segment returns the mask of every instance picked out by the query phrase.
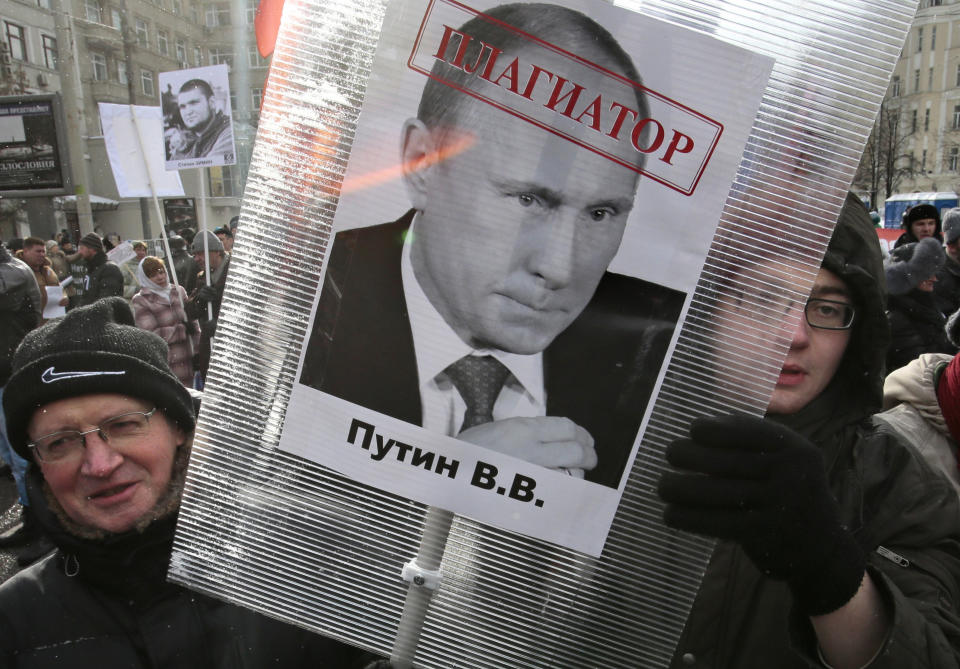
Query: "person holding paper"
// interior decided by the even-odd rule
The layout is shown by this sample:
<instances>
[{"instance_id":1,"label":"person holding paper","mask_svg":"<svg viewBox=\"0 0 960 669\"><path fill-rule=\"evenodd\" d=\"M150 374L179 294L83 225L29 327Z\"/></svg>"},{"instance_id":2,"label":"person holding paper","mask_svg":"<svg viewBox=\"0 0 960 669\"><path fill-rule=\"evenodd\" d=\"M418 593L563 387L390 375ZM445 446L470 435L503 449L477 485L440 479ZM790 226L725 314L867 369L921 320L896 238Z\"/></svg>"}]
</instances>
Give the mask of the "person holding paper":
<instances>
[{"instance_id":1,"label":"person holding paper","mask_svg":"<svg viewBox=\"0 0 960 669\"><path fill-rule=\"evenodd\" d=\"M43 239L35 237L26 237L23 243L23 248L18 253L19 257L31 268L41 292L41 311L46 310L48 298L48 288L53 287L59 289L59 282L57 276L52 269L46 255L46 245ZM65 307L68 303L68 298L64 295L59 301L59 305ZM45 319L40 322L45 322Z\"/></svg>"},{"instance_id":2,"label":"person holding paper","mask_svg":"<svg viewBox=\"0 0 960 669\"><path fill-rule=\"evenodd\" d=\"M719 539L670 667L704 666L719 669L830 667L837 669L931 667L957 667L960 660L960 501L951 483L936 471L890 427L870 420L881 405L884 359L888 336L881 255L875 229L862 203L850 193L807 302L790 300L796 281L810 270L785 254L739 271L733 280L763 285L762 305L742 299L722 298L715 333L718 358L751 355L750 346L762 318L789 349L764 419L738 414L695 419L688 437L670 444L665 457L677 470L664 472L659 485L666 525Z\"/></svg>"},{"instance_id":3,"label":"person holding paper","mask_svg":"<svg viewBox=\"0 0 960 669\"><path fill-rule=\"evenodd\" d=\"M490 84L455 67L426 82L417 116L404 124L401 138L405 185L413 208L393 223L339 233L334 243L300 383L425 428L612 487L618 487L682 303L681 293L606 271L620 244L645 158L627 142L610 142L611 156L584 147L596 138L583 123L563 137L542 126L565 123L563 115L529 104L537 123L522 119L469 94ZM598 66L581 79L591 95L624 102L641 119L650 112L635 64L608 31L580 12L549 4L500 5L458 29L471 40L463 61L476 62L489 44L505 65L515 58L555 73L571 67L569 61L529 37L556 44ZM466 378L495 377L487 420L477 424ZM460 59L458 42L450 41L448 59Z\"/></svg>"},{"instance_id":4,"label":"person holding paper","mask_svg":"<svg viewBox=\"0 0 960 669\"><path fill-rule=\"evenodd\" d=\"M78 309L28 334L14 356L3 404L11 443L16 452L29 461L26 486L38 520L57 548L56 552L0 585L0 665L6 668L79 667L131 667L175 669L293 668L324 667L350 669L364 667L372 655L167 581L177 518L195 426L195 403L190 393L168 368L166 346L159 336L136 327L128 302L112 296Z\"/></svg>"}]
</instances>

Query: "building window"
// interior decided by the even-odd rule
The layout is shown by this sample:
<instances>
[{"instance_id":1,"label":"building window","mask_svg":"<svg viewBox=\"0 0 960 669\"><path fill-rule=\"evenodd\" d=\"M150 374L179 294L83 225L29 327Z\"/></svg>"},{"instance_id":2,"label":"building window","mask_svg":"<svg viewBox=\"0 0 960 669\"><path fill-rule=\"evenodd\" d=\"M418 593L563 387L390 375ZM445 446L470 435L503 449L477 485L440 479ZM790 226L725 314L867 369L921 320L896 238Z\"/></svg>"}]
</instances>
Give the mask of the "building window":
<instances>
[{"instance_id":1,"label":"building window","mask_svg":"<svg viewBox=\"0 0 960 669\"><path fill-rule=\"evenodd\" d=\"M918 92L920 87L920 70L915 68L914 77L914 92Z\"/></svg>"},{"instance_id":2,"label":"building window","mask_svg":"<svg viewBox=\"0 0 960 669\"><path fill-rule=\"evenodd\" d=\"M149 41L148 29L146 21L142 19L135 19L135 30L137 38L137 44L144 48L148 47Z\"/></svg>"},{"instance_id":3,"label":"building window","mask_svg":"<svg viewBox=\"0 0 960 669\"><path fill-rule=\"evenodd\" d=\"M927 151L925 148L922 152L921 161L921 172L925 172L926 170Z\"/></svg>"},{"instance_id":4,"label":"building window","mask_svg":"<svg viewBox=\"0 0 960 669\"><path fill-rule=\"evenodd\" d=\"M5 35L10 57L15 60L27 61L26 53L25 32L24 27L7 21L5 21Z\"/></svg>"},{"instance_id":5,"label":"building window","mask_svg":"<svg viewBox=\"0 0 960 669\"><path fill-rule=\"evenodd\" d=\"M958 163L960 163L960 147L951 147L949 151L948 158L948 171L954 172L958 172Z\"/></svg>"},{"instance_id":6,"label":"building window","mask_svg":"<svg viewBox=\"0 0 960 669\"><path fill-rule=\"evenodd\" d=\"M253 25L255 20L258 0L247 0L246 7L246 21L248 25Z\"/></svg>"},{"instance_id":7,"label":"building window","mask_svg":"<svg viewBox=\"0 0 960 669\"><path fill-rule=\"evenodd\" d=\"M107 64L105 56L101 53L91 52L90 55L93 72L93 81L106 81L108 77L107 74Z\"/></svg>"},{"instance_id":8,"label":"building window","mask_svg":"<svg viewBox=\"0 0 960 669\"><path fill-rule=\"evenodd\" d=\"M916 109L911 111L911 133L916 133L917 129L918 113Z\"/></svg>"},{"instance_id":9,"label":"building window","mask_svg":"<svg viewBox=\"0 0 960 669\"><path fill-rule=\"evenodd\" d=\"M202 54L202 49L199 47L194 47L194 62L196 67L200 67L203 63ZM958 71L958 77L960 77L960 71Z\"/></svg>"},{"instance_id":10,"label":"building window","mask_svg":"<svg viewBox=\"0 0 960 669\"><path fill-rule=\"evenodd\" d=\"M177 38L175 42L175 52L176 58L178 62L181 66L185 66L187 61L187 53L185 40L181 38Z\"/></svg>"},{"instance_id":11,"label":"building window","mask_svg":"<svg viewBox=\"0 0 960 669\"><path fill-rule=\"evenodd\" d=\"M117 63L117 79L119 83L126 85L129 83L127 65L126 61L120 60Z\"/></svg>"},{"instance_id":12,"label":"building window","mask_svg":"<svg viewBox=\"0 0 960 669\"><path fill-rule=\"evenodd\" d=\"M952 129L956 130L960 128L960 105L955 105L953 109L953 114Z\"/></svg>"},{"instance_id":13,"label":"building window","mask_svg":"<svg viewBox=\"0 0 960 669\"><path fill-rule=\"evenodd\" d=\"M233 64L233 53L229 49L221 47L211 47L209 51L210 57L210 65L225 64L232 68Z\"/></svg>"},{"instance_id":14,"label":"building window","mask_svg":"<svg viewBox=\"0 0 960 669\"><path fill-rule=\"evenodd\" d=\"M143 94L151 97L155 95L154 80L153 72L149 70L141 70L141 81Z\"/></svg>"},{"instance_id":15,"label":"building window","mask_svg":"<svg viewBox=\"0 0 960 669\"><path fill-rule=\"evenodd\" d=\"M161 55L168 55L169 51L169 40L167 32L162 30L158 30L157 33L158 46L158 50Z\"/></svg>"},{"instance_id":16,"label":"building window","mask_svg":"<svg viewBox=\"0 0 960 669\"><path fill-rule=\"evenodd\" d=\"M210 4L205 7L205 26L210 27L227 26L231 25L229 4Z\"/></svg>"},{"instance_id":17,"label":"building window","mask_svg":"<svg viewBox=\"0 0 960 669\"><path fill-rule=\"evenodd\" d=\"M917 48L916 50L918 53L923 51L923 27L919 27L917 34Z\"/></svg>"},{"instance_id":18,"label":"building window","mask_svg":"<svg viewBox=\"0 0 960 669\"><path fill-rule=\"evenodd\" d=\"M210 192L213 197L233 197L238 191L233 180L233 173L230 166L215 167L208 168L210 183Z\"/></svg>"},{"instance_id":19,"label":"building window","mask_svg":"<svg viewBox=\"0 0 960 669\"><path fill-rule=\"evenodd\" d=\"M263 94L263 88L251 88L251 106L253 111L255 112L259 111L262 104Z\"/></svg>"},{"instance_id":20,"label":"building window","mask_svg":"<svg viewBox=\"0 0 960 669\"><path fill-rule=\"evenodd\" d=\"M37 0L37 6L43 9L52 10L52 0Z\"/></svg>"},{"instance_id":21,"label":"building window","mask_svg":"<svg viewBox=\"0 0 960 669\"><path fill-rule=\"evenodd\" d=\"M268 61L260 55L258 47L255 45L250 45L248 48L248 65L251 67L265 67L268 65Z\"/></svg>"},{"instance_id":22,"label":"building window","mask_svg":"<svg viewBox=\"0 0 960 669\"><path fill-rule=\"evenodd\" d=\"M931 51L934 50L936 45L937 27L933 26L931 29L931 34L930 47Z\"/></svg>"},{"instance_id":23,"label":"building window","mask_svg":"<svg viewBox=\"0 0 960 669\"><path fill-rule=\"evenodd\" d=\"M123 27L122 17L120 9L116 8L110 8L111 25L120 31Z\"/></svg>"},{"instance_id":24,"label":"building window","mask_svg":"<svg viewBox=\"0 0 960 669\"><path fill-rule=\"evenodd\" d=\"M899 97L900 93L901 81L899 75L893 75L891 82L891 97ZM960 86L960 65L958 65L958 70L957 74L958 78L958 86Z\"/></svg>"},{"instance_id":25,"label":"building window","mask_svg":"<svg viewBox=\"0 0 960 669\"><path fill-rule=\"evenodd\" d=\"M41 35L43 55L44 62L44 66L50 69L56 69L57 67L58 54L57 49L57 42L55 38L49 35Z\"/></svg>"},{"instance_id":26,"label":"building window","mask_svg":"<svg viewBox=\"0 0 960 669\"><path fill-rule=\"evenodd\" d=\"M930 66L928 73L928 90L933 90L934 74L934 68Z\"/></svg>"},{"instance_id":27,"label":"building window","mask_svg":"<svg viewBox=\"0 0 960 669\"><path fill-rule=\"evenodd\" d=\"M98 0L84 0L84 9L86 20L93 22L100 23L102 15L100 6Z\"/></svg>"},{"instance_id":28,"label":"building window","mask_svg":"<svg viewBox=\"0 0 960 669\"><path fill-rule=\"evenodd\" d=\"M924 123L924 130L925 132L929 131L930 115L930 110L928 107L926 110L925 108Z\"/></svg>"}]
</instances>

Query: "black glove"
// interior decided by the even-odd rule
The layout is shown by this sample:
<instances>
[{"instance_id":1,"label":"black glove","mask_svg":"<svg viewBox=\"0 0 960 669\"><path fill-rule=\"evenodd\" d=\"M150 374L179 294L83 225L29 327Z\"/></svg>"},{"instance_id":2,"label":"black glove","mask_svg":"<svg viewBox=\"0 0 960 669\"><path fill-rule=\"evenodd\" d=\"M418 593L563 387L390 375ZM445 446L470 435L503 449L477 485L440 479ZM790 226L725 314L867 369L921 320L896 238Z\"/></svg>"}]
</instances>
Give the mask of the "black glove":
<instances>
[{"instance_id":1,"label":"black glove","mask_svg":"<svg viewBox=\"0 0 960 669\"><path fill-rule=\"evenodd\" d=\"M773 421L736 415L694 420L689 438L672 442L666 452L668 462L686 473L664 472L659 485L659 494L667 504L663 519L671 527L738 542L762 573L787 582L801 611L808 616L830 613L848 602L859 588L865 570L865 554L849 530L840 523L838 507L828 487L823 459L819 449L803 436Z\"/></svg>"},{"instance_id":2,"label":"black glove","mask_svg":"<svg viewBox=\"0 0 960 669\"><path fill-rule=\"evenodd\" d=\"M217 291L215 287L211 285L203 285L197 291L195 301L200 304L204 305L208 303L212 303L216 301L217 297Z\"/></svg>"},{"instance_id":3,"label":"black glove","mask_svg":"<svg viewBox=\"0 0 960 669\"><path fill-rule=\"evenodd\" d=\"M197 331L197 324L193 321L183 321L184 328L187 335L190 336L194 335Z\"/></svg>"}]
</instances>

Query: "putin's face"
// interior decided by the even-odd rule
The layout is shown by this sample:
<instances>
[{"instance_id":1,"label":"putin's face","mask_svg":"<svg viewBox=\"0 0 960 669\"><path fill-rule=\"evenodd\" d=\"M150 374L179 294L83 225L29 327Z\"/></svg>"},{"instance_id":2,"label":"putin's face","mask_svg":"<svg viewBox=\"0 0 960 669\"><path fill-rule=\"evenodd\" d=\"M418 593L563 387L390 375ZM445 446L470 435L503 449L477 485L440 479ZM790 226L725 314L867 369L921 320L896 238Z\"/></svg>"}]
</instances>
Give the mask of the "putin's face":
<instances>
[{"instance_id":1,"label":"putin's face","mask_svg":"<svg viewBox=\"0 0 960 669\"><path fill-rule=\"evenodd\" d=\"M437 311L465 343L475 348L491 348L522 354L540 353L583 311L619 246L637 186L638 173L527 122L509 116L489 105L475 102L469 129L447 143L467 145L463 151L407 177L408 191L419 214L414 226L411 257L416 278ZM420 141L426 153L437 149L435 136L415 120L407 124L405 147ZM417 157L405 150L407 161Z\"/></svg>"}]
</instances>

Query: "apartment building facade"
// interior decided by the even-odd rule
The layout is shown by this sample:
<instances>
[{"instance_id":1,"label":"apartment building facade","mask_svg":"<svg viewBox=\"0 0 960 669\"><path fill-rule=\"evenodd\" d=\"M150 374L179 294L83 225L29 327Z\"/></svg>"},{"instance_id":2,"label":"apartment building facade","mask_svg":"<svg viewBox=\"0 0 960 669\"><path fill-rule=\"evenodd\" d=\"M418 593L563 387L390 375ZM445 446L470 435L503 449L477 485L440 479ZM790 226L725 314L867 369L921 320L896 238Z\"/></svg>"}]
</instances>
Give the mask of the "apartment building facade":
<instances>
[{"instance_id":1,"label":"apartment building facade","mask_svg":"<svg viewBox=\"0 0 960 669\"><path fill-rule=\"evenodd\" d=\"M249 163L269 63L257 53L253 29L257 0L235 0L231 2L200 2L196 0L7 0L0 7L3 44L13 73L23 71L26 84L21 93L61 92L68 109L76 109L82 156L70 155L71 161L82 160L85 168L84 188L90 196L94 227L105 234L117 233L123 240L157 236L161 222L153 204L138 198L120 198L109 165L98 112L98 102L161 106L158 72L224 63L228 65L238 165L181 171L187 201L166 203L192 206L197 214L202 206L210 228L225 223L237 213ZM45 237L64 227L80 232L75 198L27 198L17 203L19 227L0 205L0 239L24 235L23 218L29 222L29 233ZM6 80L18 80L19 74L11 74Z\"/></svg>"},{"instance_id":2,"label":"apartment building facade","mask_svg":"<svg viewBox=\"0 0 960 669\"><path fill-rule=\"evenodd\" d=\"M889 139L878 151L883 154L878 162L890 161L896 167L897 175L894 188L896 192L960 190L960 0L922 0L893 74L878 124L885 123L887 133L895 123L896 139ZM865 166L862 165L855 186L866 192ZM880 206L886 194L881 184L875 206ZM871 143L881 131L875 127Z\"/></svg>"}]
</instances>

